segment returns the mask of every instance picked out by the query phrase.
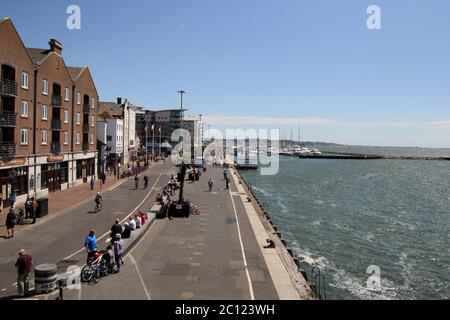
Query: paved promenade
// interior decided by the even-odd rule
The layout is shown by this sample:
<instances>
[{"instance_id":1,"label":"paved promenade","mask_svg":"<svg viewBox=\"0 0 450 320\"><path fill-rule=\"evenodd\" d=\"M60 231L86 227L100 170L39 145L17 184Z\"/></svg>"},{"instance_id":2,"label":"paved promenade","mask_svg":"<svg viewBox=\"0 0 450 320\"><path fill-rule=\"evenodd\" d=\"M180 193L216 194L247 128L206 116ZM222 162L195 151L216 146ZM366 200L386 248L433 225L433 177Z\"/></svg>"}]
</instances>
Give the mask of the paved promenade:
<instances>
[{"instance_id":1,"label":"paved promenade","mask_svg":"<svg viewBox=\"0 0 450 320\"><path fill-rule=\"evenodd\" d=\"M243 202L242 191L238 189L235 179L231 179L231 190L226 190L222 175L223 169L208 167L208 171L202 174L200 180L194 183L188 182L185 187L185 198L190 200L200 208L200 214L184 218L156 220L147 233L128 254L120 273L108 276L95 285L83 285L81 290L66 290L65 299L116 299L120 300L179 299L183 300L218 299L264 300L269 299L300 299L300 295L286 280L289 276L285 268L273 257L274 251L264 252L265 239L261 238L261 230L255 233L254 227L255 221L251 222ZM216 181L212 192L208 192L207 181L211 176Z\"/></svg>"},{"instance_id":2,"label":"paved promenade","mask_svg":"<svg viewBox=\"0 0 450 320\"><path fill-rule=\"evenodd\" d=\"M96 229L100 249L105 248L109 230L116 218L123 220L133 213L140 209L147 209L155 199L149 197L154 189L163 186L175 170L171 164L159 164L148 171L149 185L147 189L143 189L143 183L142 178L139 190L134 190L134 179L123 180L116 188L106 191L102 187L104 203L104 207L101 212L93 213L94 204L93 197L96 191L90 191L84 190L84 192L65 191L54 195L58 199L48 200L56 202L53 208L58 207L57 201L65 209L55 214L56 209L53 209L53 214L46 218L40 219L37 224L24 226L13 239L5 240L0 240L0 297L11 297L17 293L16 284L17 272L14 266L19 248L25 248L33 257L35 266L44 263L57 263L59 272L64 272L69 265L83 263L87 256L82 248L84 239L91 228Z\"/></svg>"}]
</instances>

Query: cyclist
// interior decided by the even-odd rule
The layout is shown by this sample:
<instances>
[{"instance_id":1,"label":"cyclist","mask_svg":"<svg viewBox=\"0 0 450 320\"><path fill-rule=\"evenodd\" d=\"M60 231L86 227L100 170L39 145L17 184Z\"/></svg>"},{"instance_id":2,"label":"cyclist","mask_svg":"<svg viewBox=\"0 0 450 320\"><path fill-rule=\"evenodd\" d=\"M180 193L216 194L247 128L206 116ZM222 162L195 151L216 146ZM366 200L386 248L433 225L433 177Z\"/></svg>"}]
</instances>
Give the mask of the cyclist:
<instances>
[{"instance_id":1,"label":"cyclist","mask_svg":"<svg viewBox=\"0 0 450 320\"><path fill-rule=\"evenodd\" d=\"M139 178L137 173L134 179L135 181L135 189L138 189L139 182Z\"/></svg>"},{"instance_id":2,"label":"cyclist","mask_svg":"<svg viewBox=\"0 0 450 320\"><path fill-rule=\"evenodd\" d=\"M95 198L96 207L96 211L102 209L102 197L100 193L98 191Z\"/></svg>"},{"instance_id":3,"label":"cyclist","mask_svg":"<svg viewBox=\"0 0 450 320\"><path fill-rule=\"evenodd\" d=\"M144 188L147 188L148 184L148 177L146 174L144 177Z\"/></svg>"}]
</instances>

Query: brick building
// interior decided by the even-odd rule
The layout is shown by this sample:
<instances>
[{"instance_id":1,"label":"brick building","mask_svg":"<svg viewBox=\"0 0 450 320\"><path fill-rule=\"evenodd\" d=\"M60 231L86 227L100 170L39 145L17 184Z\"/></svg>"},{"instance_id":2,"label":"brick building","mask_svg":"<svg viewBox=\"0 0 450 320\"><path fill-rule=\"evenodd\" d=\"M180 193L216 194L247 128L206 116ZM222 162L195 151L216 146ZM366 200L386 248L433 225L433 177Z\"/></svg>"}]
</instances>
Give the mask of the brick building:
<instances>
[{"instance_id":1,"label":"brick building","mask_svg":"<svg viewBox=\"0 0 450 320\"><path fill-rule=\"evenodd\" d=\"M66 66L62 53L62 44L54 39L50 40L48 49L26 48L9 17L0 20L0 37L1 41L0 52L1 75L0 83L0 194L5 206L12 191L16 194L18 202L23 202L27 194L39 197L55 191L66 189L83 182L87 182L90 176L95 175L96 165L96 110L99 99L88 67L76 68Z\"/></svg>"}]
</instances>

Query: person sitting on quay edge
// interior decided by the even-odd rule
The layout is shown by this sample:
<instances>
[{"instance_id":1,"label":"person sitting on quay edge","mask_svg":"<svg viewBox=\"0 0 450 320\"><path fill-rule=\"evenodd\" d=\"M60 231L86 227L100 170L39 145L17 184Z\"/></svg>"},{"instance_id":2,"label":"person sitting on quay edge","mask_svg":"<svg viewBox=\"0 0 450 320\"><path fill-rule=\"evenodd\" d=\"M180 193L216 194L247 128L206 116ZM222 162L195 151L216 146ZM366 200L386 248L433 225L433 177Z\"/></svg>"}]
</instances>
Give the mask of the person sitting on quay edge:
<instances>
[{"instance_id":1,"label":"person sitting on quay edge","mask_svg":"<svg viewBox=\"0 0 450 320\"><path fill-rule=\"evenodd\" d=\"M115 224L113 224L111 228L111 232L110 236L111 238L111 242L114 243L117 234L121 234L123 230L122 229L122 225L121 227L119 219L116 219Z\"/></svg>"},{"instance_id":2,"label":"person sitting on quay edge","mask_svg":"<svg viewBox=\"0 0 450 320\"><path fill-rule=\"evenodd\" d=\"M129 220L129 224L131 231L134 231L136 228L136 221L132 218L134 217L130 217Z\"/></svg>"},{"instance_id":3,"label":"person sitting on quay edge","mask_svg":"<svg viewBox=\"0 0 450 320\"><path fill-rule=\"evenodd\" d=\"M142 221L140 215L136 214L135 213L134 218L136 225L136 229L140 229L142 224Z\"/></svg>"},{"instance_id":4,"label":"person sitting on quay edge","mask_svg":"<svg viewBox=\"0 0 450 320\"><path fill-rule=\"evenodd\" d=\"M160 193L158 193L155 200L158 204L161 204L163 200L163 199Z\"/></svg>"},{"instance_id":5,"label":"person sitting on quay edge","mask_svg":"<svg viewBox=\"0 0 450 320\"><path fill-rule=\"evenodd\" d=\"M146 215L143 211L139 211L139 213L141 220L141 224L144 225L148 219L147 218L147 213Z\"/></svg>"},{"instance_id":6,"label":"person sitting on quay edge","mask_svg":"<svg viewBox=\"0 0 450 320\"><path fill-rule=\"evenodd\" d=\"M132 231L128 223L125 223L124 226L124 228L121 235L122 237L122 239L129 239L131 235L131 231Z\"/></svg>"}]
</instances>

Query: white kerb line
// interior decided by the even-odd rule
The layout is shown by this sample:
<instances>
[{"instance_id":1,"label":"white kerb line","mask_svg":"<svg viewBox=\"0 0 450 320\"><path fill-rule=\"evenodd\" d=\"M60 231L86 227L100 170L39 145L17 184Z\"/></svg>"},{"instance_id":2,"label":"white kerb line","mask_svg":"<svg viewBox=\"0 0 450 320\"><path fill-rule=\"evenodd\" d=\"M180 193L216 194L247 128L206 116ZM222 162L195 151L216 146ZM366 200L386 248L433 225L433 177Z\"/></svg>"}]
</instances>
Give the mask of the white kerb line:
<instances>
[{"instance_id":1,"label":"white kerb line","mask_svg":"<svg viewBox=\"0 0 450 320\"><path fill-rule=\"evenodd\" d=\"M132 215L148 198L152 192L156 184L159 180L160 179L162 174L160 174L158 178L155 182L153 186L150 190L147 195L143 200L142 202L137 205L135 209L130 212L120 223L122 223ZM69 256L64 258L63 260L65 260L69 259L85 250L85 248L81 248L81 249ZM107 232L97 239L97 241L99 241L110 233L109 231Z\"/></svg>"},{"instance_id":2,"label":"white kerb line","mask_svg":"<svg viewBox=\"0 0 450 320\"><path fill-rule=\"evenodd\" d=\"M129 253L128 256L133 264L134 264L137 272L145 293L147 297L148 300L151 300L149 293L143 280L142 276L140 272L137 264L133 256Z\"/></svg>"},{"instance_id":3,"label":"white kerb line","mask_svg":"<svg viewBox=\"0 0 450 320\"><path fill-rule=\"evenodd\" d=\"M246 259L246 257L243 244L240 230L239 221L237 214L237 212L234 201L233 196L231 192L231 188L229 188L229 193L231 198L234 211L235 215L238 233L241 248L245 270L247 276L249 287L251 300L255 300L252 284L250 276Z\"/></svg>"}]
</instances>

